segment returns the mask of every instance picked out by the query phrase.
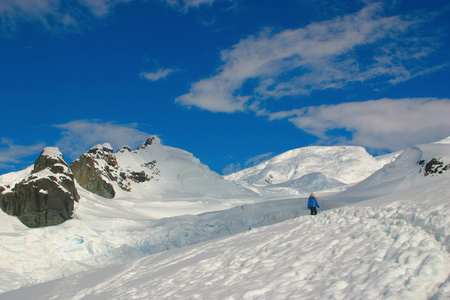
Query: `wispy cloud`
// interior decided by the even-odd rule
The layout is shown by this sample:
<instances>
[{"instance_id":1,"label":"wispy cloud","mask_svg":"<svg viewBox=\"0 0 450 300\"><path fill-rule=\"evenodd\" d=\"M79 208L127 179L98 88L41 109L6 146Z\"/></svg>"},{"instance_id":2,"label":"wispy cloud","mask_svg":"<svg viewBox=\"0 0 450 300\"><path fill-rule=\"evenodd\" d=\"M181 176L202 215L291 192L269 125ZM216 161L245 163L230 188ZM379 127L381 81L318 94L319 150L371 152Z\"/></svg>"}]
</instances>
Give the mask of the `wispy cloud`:
<instances>
[{"instance_id":1,"label":"wispy cloud","mask_svg":"<svg viewBox=\"0 0 450 300\"><path fill-rule=\"evenodd\" d=\"M76 120L64 124L52 125L61 130L62 137L55 145L60 148L61 152L71 158L75 158L99 143L109 143L116 149L119 147L126 145L134 147L144 142L150 135L150 134L139 130L137 124L119 124L112 122L104 122L88 120Z\"/></svg>"},{"instance_id":2,"label":"wispy cloud","mask_svg":"<svg viewBox=\"0 0 450 300\"><path fill-rule=\"evenodd\" d=\"M385 150L396 151L417 143L433 142L450 135L450 99L421 98L385 99L357 102L350 102L333 105L323 105L269 114L270 120L287 118L298 128L320 139L319 143L326 144L340 143L360 145L373 150ZM344 138L342 134L335 135L333 130L346 130L350 138Z\"/></svg>"},{"instance_id":3,"label":"wispy cloud","mask_svg":"<svg viewBox=\"0 0 450 300\"><path fill-rule=\"evenodd\" d=\"M127 145L134 148L144 142L151 135L138 129L138 124L120 124L113 122L103 122L95 120L77 120L62 124L52 125L56 128L59 129L62 137L55 144L64 155L68 162L76 158L97 144L102 143L110 143L116 149L122 146ZM16 145L11 139L2 138L0 141L0 170L13 171L18 167L22 168L26 164L33 164L42 150L48 145L42 142L31 145Z\"/></svg>"},{"instance_id":4,"label":"wispy cloud","mask_svg":"<svg viewBox=\"0 0 450 300\"><path fill-rule=\"evenodd\" d=\"M222 169L222 174L225 175L229 175L231 174L239 171L242 170L242 165L239 163L232 163L226 166L226 167Z\"/></svg>"},{"instance_id":5,"label":"wispy cloud","mask_svg":"<svg viewBox=\"0 0 450 300\"><path fill-rule=\"evenodd\" d=\"M271 152L269 153L261 154L251 158L247 160L244 164L245 167L251 167L256 165L266 160L271 158L274 154L275 153Z\"/></svg>"},{"instance_id":6,"label":"wispy cloud","mask_svg":"<svg viewBox=\"0 0 450 300\"><path fill-rule=\"evenodd\" d=\"M1 29L11 31L15 31L20 23L24 22L40 24L48 30L57 30L64 29L79 30L79 23L91 17L103 17L109 14L117 4L129 2L134 0L76 0L69 3L62 0L2 0L0 3L0 21Z\"/></svg>"},{"instance_id":7,"label":"wispy cloud","mask_svg":"<svg viewBox=\"0 0 450 300\"><path fill-rule=\"evenodd\" d=\"M168 75L174 72L174 70L169 68L163 69L165 68L159 68L159 69L153 72L141 72L140 75L141 78L144 78L151 81L158 81L158 80L166 78Z\"/></svg>"},{"instance_id":8,"label":"wispy cloud","mask_svg":"<svg viewBox=\"0 0 450 300\"><path fill-rule=\"evenodd\" d=\"M13 170L15 169L15 165L18 164L27 163L32 164L37 157L30 161L24 161L28 156L35 155L44 149L46 143L39 143L32 145L16 145L11 139L2 138L0 145L0 169Z\"/></svg>"},{"instance_id":9,"label":"wispy cloud","mask_svg":"<svg viewBox=\"0 0 450 300\"><path fill-rule=\"evenodd\" d=\"M255 166L271 158L275 154L272 152L268 153L262 154L252 157L247 160L243 163L244 168L247 168ZM242 170L242 164L238 162L236 163L232 163L228 165L222 170L222 174L227 175L237 172L241 170Z\"/></svg>"},{"instance_id":10,"label":"wispy cloud","mask_svg":"<svg viewBox=\"0 0 450 300\"><path fill-rule=\"evenodd\" d=\"M106 15L109 14L114 7L115 6L120 3L125 3L135 1L133 0L78 0L81 4L88 8L94 15L101 17Z\"/></svg>"},{"instance_id":11,"label":"wispy cloud","mask_svg":"<svg viewBox=\"0 0 450 300\"><path fill-rule=\"evenodd\" d=\"M223 1L227 1L231 2L236 0L159 0L166 3L167 3L172 6L181 9L185 11L189 10L191 8L197 8L201 6L209 6L213 4L214 2Z\"/></svg>"},{"instance_id":12,"label":"wispy cloud","mask_svg":"<svg viewBox=\"0 0 450 300\"><path fill-rule=\"evenodd\" d=\"M417 61L431 53L435 45L433 40L407 37L408 31L420 22L400 16L386 17L383 13L383 5L379 3L370 3L359 12L327 21L312 23L303 28L283 30L279 32L269 29L265 29L255 35L247 37L229 49L221 51L222 65L213 76L193 83L189 92L175 99L178 103L188 106L194 106L214 112L227 112L244 111L250 109L258 111L257 102L269 99L277 99L284 96L307 95L313 91L334 88L342 88L352 83L377 81L394 84L411 78L424 71L425 67L417 65Z\"/></svg>"},{"instance_id":13,"label":"wispy cloud","mask_svg":"<svg viewBox=\"0 0 450 300\"><path fill-rule=\"evenodd\" d=\"M81 23L90 18L98 18L108 16L118 4L133 2L139 0L75 0L71 1L59 0L0 0L0 28L4 34L15 31L21 22L26 22L28 23L32 22L40 25L49 30L57 30L64 29L79 30ZM231 0L159 0L168 4L176 9L187 11L192 8L197 8L204 5L210 5L216 1L233 1Z\"/></svg>"}]
</instances>

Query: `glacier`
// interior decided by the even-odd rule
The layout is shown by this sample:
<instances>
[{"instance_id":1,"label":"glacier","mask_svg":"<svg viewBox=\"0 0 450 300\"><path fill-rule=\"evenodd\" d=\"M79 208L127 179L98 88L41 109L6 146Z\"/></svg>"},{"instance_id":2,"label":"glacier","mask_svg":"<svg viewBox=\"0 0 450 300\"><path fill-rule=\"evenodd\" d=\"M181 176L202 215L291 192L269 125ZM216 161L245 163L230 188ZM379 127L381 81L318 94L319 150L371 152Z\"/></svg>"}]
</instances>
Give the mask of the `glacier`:
<instances>
[{"instance_id":1,"label":"glacier","mask_svg":"<svg viewBox=\"0 0 450 300\"><path fill-rule=\"evenodd\" d=\"M106 199L79 188L81 198L73 218L58 226L29 229L13 217L0 213L0 251L3 259L0 263L0 299L93 299L168 299L179 298L202 299L381 299L448 299L450 295L450 189L450 171L443 170L450 162L450 149L447 143L414 146L404 151L394 160L360 182L316 193L321 208L317 216L309 216L306 207L306 195L278 194L270 199L261 192L259 197L219 197L213 194L197 197L145 198L120 196L113 199ZM440 172L424 176L425 164L433 158L439 158L443 166ZM261 188L245 184L256 193ZM21 174L9 174L10 179Z\"/></svg>"}]
</instances>

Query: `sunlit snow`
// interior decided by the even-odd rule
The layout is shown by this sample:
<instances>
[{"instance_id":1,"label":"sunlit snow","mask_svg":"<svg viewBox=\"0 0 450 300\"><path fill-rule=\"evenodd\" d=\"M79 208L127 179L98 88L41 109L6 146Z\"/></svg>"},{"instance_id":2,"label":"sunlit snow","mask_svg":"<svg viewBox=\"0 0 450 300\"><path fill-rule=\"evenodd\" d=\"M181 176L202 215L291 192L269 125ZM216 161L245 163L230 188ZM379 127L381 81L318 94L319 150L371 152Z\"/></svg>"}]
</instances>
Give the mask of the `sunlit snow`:
<instances>
[{"instance_id":1,"label":"sunlit snow","mask_svg":"<svg viewBox=\"0 0 450 300\"><path fill-rule=\"evenodd\" d=\"M405 150L398 158L361 182L348 186L345 191L320 191L316 193L321 208L317 216L309 216L306 207L306 195L296 196L257 197L223 198L210 192L201 197L162 197L163 193L154 198L126 197L122 195L114 199L105 199L79 188L81 198L73 219L54 227L28 229L15 218L0 212L0 279L1 299L291 299L450 299L450 184L450 171L424 176L424 166L420 161L438 157L446 165L450 163L450 145L441 143L415 146ZM20 173L1 176L2 183L20 178ZM190 156L185 152L178 152L183 159ZM259 187L250 187L257 193Z\"/></svg>"}]
</instances>

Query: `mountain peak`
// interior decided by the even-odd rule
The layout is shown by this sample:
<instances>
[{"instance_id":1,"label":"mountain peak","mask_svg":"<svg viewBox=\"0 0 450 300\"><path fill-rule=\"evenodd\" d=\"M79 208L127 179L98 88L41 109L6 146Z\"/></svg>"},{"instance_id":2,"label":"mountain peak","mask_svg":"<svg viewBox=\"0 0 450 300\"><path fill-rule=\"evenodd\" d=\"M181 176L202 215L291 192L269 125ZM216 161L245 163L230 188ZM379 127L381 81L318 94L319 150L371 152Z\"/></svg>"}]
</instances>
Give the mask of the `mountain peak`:
<instances>
[{"instance_id":1,"label":"mountain peak","mask_svg":"<svg viewBox=\"0 0 450 300\"><path fill-rule=\"evenodd\" d=\"M229 180L242 181L253 184L265 184L267 178L271 176L273 185L298 179L305 175L312 173L322 173L333 179L346 184L358 182L366 178L382 166L362 147L354 146L308 146L310 147L299 148L287 151L255 166L224 177Z\"/></svg>"},{"instance_id":2,"label":"mountain peak","mask_svg":"<svg viewBox=\"0 0 450 300\"><path fill-rule=\"evenodd\" d=\"M72 173L62 154L57 147L47 147L41 153L34 165L34 169L23 179L19 178L6 186L0 186L0 197L1 209L8 214L13 216L17 216L22 223L29 227L39 227L59 224L72 217L75 202L80 198L75 186Z\"/></svg>"},{"instance_id":3,"label":"mountain peak","mask_svg":"<svg viewBox=\"0 0 450 300\"><path fill-rule=\"evenodd\" d=\"M41 153L37 160L35 162L34 169L31 173L36 173L48 168L52 173L58 173L71 174L69 167L65 161L63 155L58 148L54 147L46 147Z\"/></svg>"},{"instance_id":4,"label":"mountain peak","mask_svg":"<svg viewBox=\"0 0 450 300\"><path fill-rule=\"evenodd\" d=\"M117 150L118 153L131 152L131 148L129 146L125 145L121 147Z\"/></svg>"},{"instance_id":5,"label":"mountain peak","mask_svg":"<svg viewBox=\"0 0 450 300\"><path fill-rule=\"evenodd\" d=\"M151 136L142 144L138 147L138 151L140 149L145 149L149 146L153 145L157 145L161 143L160 139L156 136Z\"/></svg>"},{"instance_id":6,"label":"mountain peak","mask_svg":"<svg viewBox=\"0 0 450 300\"><path fill-rule=\"evenodd\" d=\"M58 158L62 158L63 160L63 155L60 151L59 148L55 147L45 147L43 151L41 153L42 156L53 157Z\"/></svg>"},{"instance_id":7,"label":"mountain peak","mask_svg":"<svg viewBox=\"0 0 450 300\"><path fill-rule=\"evenodd\" d=\"M108 143L104 143L102 144L98 144L90 149L88 152L89 153L98 153L96 152L101 151L109 153L113 153L113 149L111 145Z\"/></svg>"}]
</instances>

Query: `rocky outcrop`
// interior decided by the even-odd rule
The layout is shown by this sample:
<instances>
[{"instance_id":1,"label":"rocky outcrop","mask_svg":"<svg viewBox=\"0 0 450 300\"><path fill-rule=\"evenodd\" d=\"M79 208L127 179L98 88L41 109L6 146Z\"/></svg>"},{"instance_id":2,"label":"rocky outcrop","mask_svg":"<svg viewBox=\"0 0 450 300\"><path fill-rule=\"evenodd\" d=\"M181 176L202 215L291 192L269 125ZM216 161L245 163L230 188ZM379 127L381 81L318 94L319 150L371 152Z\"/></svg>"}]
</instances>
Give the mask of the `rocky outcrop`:
<instances>
[{"instance_id":1,"label":"rocky outcrop","mask_svg":"<svg viewBox=\"0 0 450 300\"><path fill-rule=\"evenodd\" d=\"M149 138L146 141L138 147L137 150L144 149L146 149L148 145L149 146L150 146L156 143L159 143L159 139L154 136L153 136Z\"/></svg>"},{"instance_id":2,"label":"rocky outcrop","mask_svg":"<svg viewBox=\"0 0 450 300\"><path fill-rule=\"evenodd\" d=\"M424 170L424 176L433 175L443 174L444 171L446 171L450 170L450 164L444 165L443 159L441 158L431 158L425 165L425 160L422 160L417 163L422 166ZM420 172L419 173L423 170L422 169L418 171Z\"/></svg>"},{"instance_id":3,"label":"rocky outcrop","mask_svg":"<svg viewBox=\"0 0 450 300\"><path fill-rule=\"evenodd\" d=\"M85 189L100 196L111 199L115 197L116 193L115 186L125 191L131 191L132 182L141 183L155 179L160 175L158 168L156 168L156 160L144 163L141 165L139 170L131 170L119 165L117 159L110 144L106 143L94 147L70 164L72 171L77 182ZM137 149L144 149L148 146L154 143L155 137L151 137ZM131 149L127 146L122 146L117 153L131 153Z\"/></svg>"},{"instance_id":4,"label":"rocky outcrop","mask_svg":"<svg viewBox=\"0 0 450 300\"><path fill-rule=\"evenodd\" d=\"M117 176L112 175L112 173L120 173L116 158L114 156L112 147L108 144L104 144L102 145L98 145L94 147L70 164L70 166L75 178L80 185L87 190L103 197L111 199L116 195L113 187L109 181L113 181Z\"/></svg>"},{"instance_id":5,"label":"rocky outcrop","mask_svg":"<svg viewBox=\"0 0 450 300\"><path fill-rule=\"evenodd\" d=\"M59 224L71 218L73 213L74 206L74 202L79 200L79 196L75 186L73 175L62 154L57 148L48 147L44 149L35 163L34 168L29 177L19 182L4 187L0 187L0 205L2 210L9 215L17 216L22 223L29 227L39 227L55 225Z\"/></svg>"}]
</instances>

